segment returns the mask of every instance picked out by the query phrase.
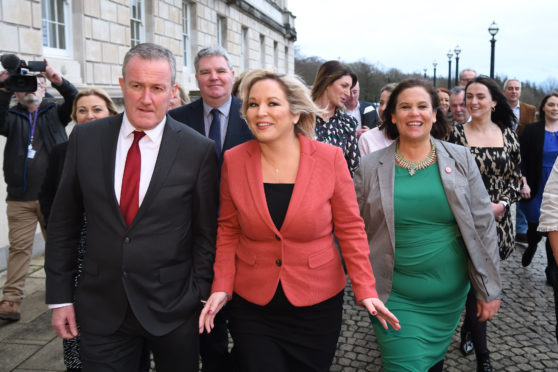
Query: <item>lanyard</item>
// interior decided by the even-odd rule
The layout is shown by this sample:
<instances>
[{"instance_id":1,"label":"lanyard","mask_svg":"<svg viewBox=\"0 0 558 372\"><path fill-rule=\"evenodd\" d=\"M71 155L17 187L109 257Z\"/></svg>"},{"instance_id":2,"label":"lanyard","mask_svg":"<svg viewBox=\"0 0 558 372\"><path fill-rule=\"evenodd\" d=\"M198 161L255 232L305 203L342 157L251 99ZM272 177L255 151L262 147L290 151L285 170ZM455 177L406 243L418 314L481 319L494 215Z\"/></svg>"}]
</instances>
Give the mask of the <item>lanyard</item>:
<instances>
[{"instance_id":1,"label":"lanyard","mask_svg":"<svg viewBox=\"0 0 558 372\"><path fill-rule=\"evenodd\" d=\"M29 113L29 121L31 125L31 127L29 145L32 145L36 124L36 122L38 114L38 110L37 108L34 112L33 118L32 120L32 115L33 114Z\"/></svg>"}]
</instances>

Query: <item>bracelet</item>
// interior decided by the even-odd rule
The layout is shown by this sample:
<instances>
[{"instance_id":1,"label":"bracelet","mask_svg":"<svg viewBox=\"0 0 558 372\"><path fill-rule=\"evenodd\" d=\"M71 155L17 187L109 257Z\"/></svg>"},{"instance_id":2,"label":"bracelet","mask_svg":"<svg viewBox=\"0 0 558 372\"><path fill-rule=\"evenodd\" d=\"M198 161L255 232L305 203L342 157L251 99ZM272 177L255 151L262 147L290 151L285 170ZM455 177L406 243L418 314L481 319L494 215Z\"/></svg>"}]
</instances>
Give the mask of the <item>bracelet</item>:
<instances>
[{"instance_id":1,"label":"bracelet","mask_svg":"<svg viewBox=\"0 0 558 372\"><path fill-rule=\"evenodd\" d=\"M499 201L498 202L498 203L504 205L504 207L507 207L508 205L509 204L505 201L501 200Z\"/></svg>"}]
</instances>

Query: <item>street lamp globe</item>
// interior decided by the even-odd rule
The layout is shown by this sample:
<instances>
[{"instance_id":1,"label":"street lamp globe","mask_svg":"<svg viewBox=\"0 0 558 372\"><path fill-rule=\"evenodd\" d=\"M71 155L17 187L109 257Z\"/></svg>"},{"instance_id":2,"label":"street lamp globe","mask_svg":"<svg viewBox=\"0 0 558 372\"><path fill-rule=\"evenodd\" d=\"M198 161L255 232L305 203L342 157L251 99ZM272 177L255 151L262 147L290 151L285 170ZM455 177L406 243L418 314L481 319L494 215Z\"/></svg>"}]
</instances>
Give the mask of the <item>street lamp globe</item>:
<instances>
[{"instance_id":1,"label":"street lamp globe","mask_svg":"<svg viewBox=\"0 0 558 372\"><path fill-rule=\"evenodd\" d=\"M461 52L461 50L459 46L460 45L457 45L454 50L456 57L457 58Z\"/></svg>"},{"instance_id":2,"label":"street lamp globe","mask_svg":"<svg viewBox=\"0 0 558 372\"><path fill-rule=\"evenodd\" d=\"M494 20L488 29L488 31L493 38L497 33L498 33L499 29Z\"/></svg>"}]
</instances>

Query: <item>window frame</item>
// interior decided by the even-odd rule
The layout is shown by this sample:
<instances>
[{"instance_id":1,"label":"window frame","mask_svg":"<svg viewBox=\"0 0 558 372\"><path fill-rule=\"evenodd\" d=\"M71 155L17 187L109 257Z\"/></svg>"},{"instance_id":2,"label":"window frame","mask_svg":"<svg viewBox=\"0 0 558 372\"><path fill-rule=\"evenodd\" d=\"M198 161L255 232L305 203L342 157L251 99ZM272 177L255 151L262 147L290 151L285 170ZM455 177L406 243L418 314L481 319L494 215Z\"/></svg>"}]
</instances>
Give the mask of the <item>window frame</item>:
<instances>
[{"instance_id":1,"label":"window frame","mask_svg":"<svg viewBox=\"0 0 558 372\"><path fill-rule=\"evenodd\" d=\"M60 0L64 8L63 11L64 22L60 24L59 20L55 20L47 18L48 14L44 14L46 9L50 8L50 3L54 1L54 5L57 9L58 0L41 0L41 26L42 38L43 54L46 56L60 58L73 58L73 33L71 32L72 28L72 13L71 9L72 5L72 0ZM64 36L65 48L52 47L48 45L52 40L49 36L49 29L48 25L55 23L64 27ZM57 38L56 42L60 41Z\"/></svg>"}]
</instances>

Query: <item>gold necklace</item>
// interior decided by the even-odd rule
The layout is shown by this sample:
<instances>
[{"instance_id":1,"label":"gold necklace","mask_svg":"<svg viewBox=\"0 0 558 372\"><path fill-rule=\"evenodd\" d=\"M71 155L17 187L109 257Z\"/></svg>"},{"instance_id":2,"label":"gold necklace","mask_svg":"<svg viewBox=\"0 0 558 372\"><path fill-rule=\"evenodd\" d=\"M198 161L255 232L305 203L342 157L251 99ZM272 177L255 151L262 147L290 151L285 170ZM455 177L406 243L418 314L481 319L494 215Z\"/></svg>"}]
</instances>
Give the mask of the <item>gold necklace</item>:
<instances>
[{"instance_id":1,"label":"gold necklace","mask_svg":"<svg viewBox=\"0 0 558 372\"><path fill-rule=\"evenodd\" d=\"M437 159L434 144L432 139L430 139L431 145L431 150L428 157L420 161L416 162L411 161L404 158L399 151L399 141L397 142L396 147L395 159L398 165L408 170L410 176L413 176L417 171L425 168L435 163Z\"/></svg>"}]
</instances>

